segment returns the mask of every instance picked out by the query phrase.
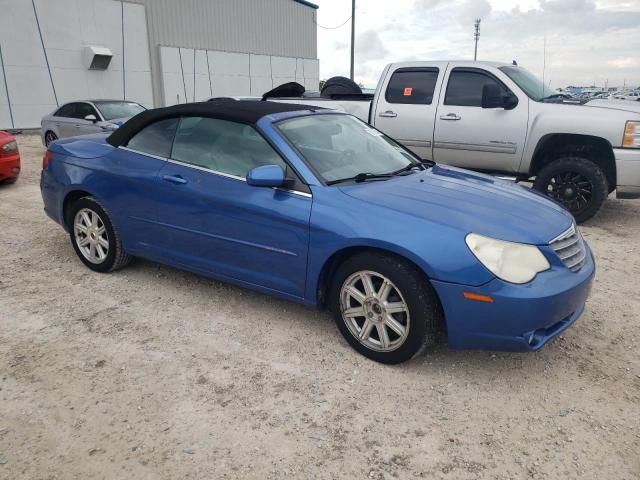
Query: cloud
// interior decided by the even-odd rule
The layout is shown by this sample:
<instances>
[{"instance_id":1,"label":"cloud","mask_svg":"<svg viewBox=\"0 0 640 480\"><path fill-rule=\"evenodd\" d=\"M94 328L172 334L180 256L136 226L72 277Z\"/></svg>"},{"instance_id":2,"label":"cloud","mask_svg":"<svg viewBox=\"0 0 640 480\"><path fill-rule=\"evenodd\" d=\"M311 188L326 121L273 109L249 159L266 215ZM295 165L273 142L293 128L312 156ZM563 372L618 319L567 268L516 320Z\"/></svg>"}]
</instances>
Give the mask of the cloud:
<instances>
[{"instance_id":1,"label":"cloud","mask_svg":"<svg viewBox=\"0 0 640 480\"><path fill-rule=\"evenodd\" d=\"M374 88L384 64L394 61L464 59L473 59L473 22L476 17L482 19L478 59L510 62L514 59L540 77L542 73L544 41L546 37L546 65L545 76L555 86L596 83L602 85L640 84L640 56L637 49L640 44L640 3L636 0L392 0L361 0L357 3L356 20L356 80ZM349 73L350 28L348 23L343 29L318 31L318 48L322 78ZM326 25L338 25L350 16L350 3L343 0L315 0L319 4L318 23Z\"/></svg>"},{"instance_id":2,"label":"cloud","mask_svg":"<svg viewBox=\"0 0 640 480\"><path fill-rule=\"evenodd\" d=\"M385 47L378 33L373 30L368 30L357 35L355 46L357 57L359 62L366 62L372 60L380 60L385 58L389 52Z\"/></svg>"}]
</instances>

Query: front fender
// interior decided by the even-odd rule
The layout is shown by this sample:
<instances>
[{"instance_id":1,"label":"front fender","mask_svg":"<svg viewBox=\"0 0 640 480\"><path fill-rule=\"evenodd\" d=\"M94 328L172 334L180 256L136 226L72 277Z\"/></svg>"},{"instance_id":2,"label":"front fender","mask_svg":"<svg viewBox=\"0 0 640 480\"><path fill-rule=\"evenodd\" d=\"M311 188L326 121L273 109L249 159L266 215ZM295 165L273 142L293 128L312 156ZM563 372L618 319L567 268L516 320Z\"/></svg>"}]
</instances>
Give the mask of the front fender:
<instances>
[{"instance_id":1,"label":"front fender","mask_svg":"<svg viewBox=\"0 0 640 480\"><path fill-rule=\"evenodd\" d=\"M494 276L478 262L466 245L464 238L467 232L448 226L431 222L364 202L345 195L338 194L336 189L318 188L313 190L314 198L311 217L307 279L305 299L314 304L324 268L334 255L346 249L357 248L373 248L389 252L407 259L419 267L429 279L478 286L490 281Z\"/></svg>"}]
</instances>

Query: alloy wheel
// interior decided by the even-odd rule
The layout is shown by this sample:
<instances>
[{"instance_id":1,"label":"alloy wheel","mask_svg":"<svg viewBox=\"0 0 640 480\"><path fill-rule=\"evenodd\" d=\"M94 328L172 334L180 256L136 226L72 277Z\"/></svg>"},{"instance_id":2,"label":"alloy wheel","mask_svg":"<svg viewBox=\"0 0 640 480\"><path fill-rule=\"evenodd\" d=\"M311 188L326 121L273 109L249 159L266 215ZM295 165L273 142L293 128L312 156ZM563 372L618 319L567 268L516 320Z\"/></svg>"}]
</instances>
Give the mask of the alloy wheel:
<instances>
[{"instance_id":1,"label":"alloy wheel","mask_svg":"<svg viewBox=\"0 0 640 480\"><path fill-rule=\"evenodd\" d=\"M75 240L79 250L86 259L92 263L97 264L104 262L108 255L110 246L106 229L103 221L96 212L88 208L83 208L75 214L73 229Z\"/></svg>"},{"instance_id":2,"label":"alloy wheel","mask_svg":"<svg viewBox=\"0 0 640 480\"><path fill-rule=\"evenodd\" d=\"M578 172L567 171L556 174L549 179L547 186L547 194L551 197L565 205L574 215L578 215L588 207L593 196L594 185L588 178Z\"/></svg>"},{"instance_id":3,"label":"alloy wheel","mask_svg":"<svg viewBox=\"0 0 640 480\"><path fill-rule=\"evenodd\" d=\"M52 132L50 131L45 134L45 143L47 147L54 141L57 140L57 136Z\"/></svg>"},{"instance_id":4,"label":"alloy wheel","mask_svg":"<svg viewBox=\"0 0 640 480\"><path fill-rule=\"evenodd\" d=\"M343 284L340 294L340 306L342 318L351 334L363 345L372 350L380 352L387 352L395 350L401 346L408 337L410 325L409 309L399 289L388 278L381 274L373 271L359 271L349 276Z\"/></svg>"}]
</instances>

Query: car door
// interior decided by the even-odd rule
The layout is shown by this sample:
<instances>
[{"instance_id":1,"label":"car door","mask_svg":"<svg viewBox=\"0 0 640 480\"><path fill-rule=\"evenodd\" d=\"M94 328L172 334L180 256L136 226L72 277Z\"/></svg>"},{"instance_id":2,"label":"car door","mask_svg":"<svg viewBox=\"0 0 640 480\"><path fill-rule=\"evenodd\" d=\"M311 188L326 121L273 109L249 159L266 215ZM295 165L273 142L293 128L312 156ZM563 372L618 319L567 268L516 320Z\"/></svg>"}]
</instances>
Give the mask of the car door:
<instances>
[{"instance_id":1,"label":"car door","mask_svg":"<svg viewBox=\"0 0 640 480\"><path fill-rule=\"evenodd\" d=\"M57 136L61 138L69 137L74 135L75 113L77 103L69 103L59 108L54 114L52 118L52 123L55 128Z\"/></svg>"},{"instance_id":2,"label":"car door","mask_svg":"<svg viewBox=\"0 0 640 480\"><path fill-rule=\"evenodd\" d=\"M437 98L434 102L434 93L440 90L441 76L441 68L435 67L404 67L396 68L381 87L374 110L375 114L371 121L374 126L410 149L420 157L426 159L432 159L432 144L434 123L437 107Z\"/></svg>"},{"instance_id":3,"label":"car door","mask_svg":"<svg viewBox=\"0 0 640 480\"><path fill-rule=\"evenodd\" d=\"M114 149L109 155L109 160L106 166L107 181L102 181L98 187L102 192L101 198L105 202L120 233L126 249L134 255L147 256L149 248L154 244L159 233L157 207L162 192L158 192L157 183L158 172L167 162L179 120L177 117L157 121L145 127L131 138L126 145Z\"/></svg>"},{"instance_id":4,"label":"car door","mask_svg":"<svg viewBox=\"0 0 640 480\"><path fill-rule=\"evenodd\" d=\"M158 181L161 193L158 208L159 222L163 230L159 238L162 254L187 267L253 285L299 297L304 295L310 217L312 198L305 186L296 187L295 191L251 186L244 180L248 171L257 166L276 164L291 172L285 161L252 126L211 118L189 117L181 119L173 146L170 160L159 172Z\"/></svg>"},{"instance_id":5,"label":"car door","mask_svg":"<svg viewBox=\"0 0 640 480\"><path fill-rule=\"evenodd\" d=\"M77 102L73 112L73 132L71 136L98 133L103 130L96 123L101 120L101 117L95 108L91 104L84 102ZM85 119L85 116L93 115L96 120L94 121Z\"/></svg>"},{"instance_id":6,"label":"car door","mask_svg":"<svg viewBox=\"0 0 640 480\"><path fill-rule=\"evenodd\" d=\"M497 76L485 70L471 67L456 67L448 71L445 78L446 89L439 102L434 135L434 161L472 169L505 172L516 172L519 166L526 138L528 118L528 98L522 94L513 93ZM498 85L503 95L514 94L518 99L517 106L509 110L502 108L482 108L482 94L484 86L489 84Z\"/></svg>"}]
</instances>

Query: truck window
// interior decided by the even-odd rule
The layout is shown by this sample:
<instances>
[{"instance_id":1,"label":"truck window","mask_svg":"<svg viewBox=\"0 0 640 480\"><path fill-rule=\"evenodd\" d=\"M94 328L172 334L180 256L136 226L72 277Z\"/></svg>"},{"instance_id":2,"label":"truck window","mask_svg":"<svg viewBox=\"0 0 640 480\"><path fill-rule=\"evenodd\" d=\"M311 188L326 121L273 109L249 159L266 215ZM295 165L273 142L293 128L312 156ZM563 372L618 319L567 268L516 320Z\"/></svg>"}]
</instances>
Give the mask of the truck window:
<instances>
[{"instance_id":1,"label":"truck window","mask_svg":"<svg viewBox=\"0 0 640 480\"><path fill-rule=\"evenodd\" d=\"M504 85L488 75L479 71L455 69L450 73L444 103L446 105L481 107L482 103L482 93L484 85L491 84L497 84L501 89L503 94L509 93L507 89Z\"/></svg>"},{"instance_id":2,"label":"truck window","mask_svg":"<svg viewBox=\"0 0 640 480\"><path fill-rule=\"evenodd\" d=\"M388 85L385 96L388 103L405 104L421 104L428 105L432 103L434 91L438 76L438 69L430 68L400 68L393 73Z\"/></svg>"}]
</instances>

